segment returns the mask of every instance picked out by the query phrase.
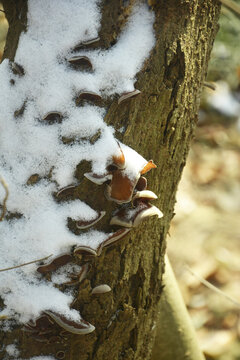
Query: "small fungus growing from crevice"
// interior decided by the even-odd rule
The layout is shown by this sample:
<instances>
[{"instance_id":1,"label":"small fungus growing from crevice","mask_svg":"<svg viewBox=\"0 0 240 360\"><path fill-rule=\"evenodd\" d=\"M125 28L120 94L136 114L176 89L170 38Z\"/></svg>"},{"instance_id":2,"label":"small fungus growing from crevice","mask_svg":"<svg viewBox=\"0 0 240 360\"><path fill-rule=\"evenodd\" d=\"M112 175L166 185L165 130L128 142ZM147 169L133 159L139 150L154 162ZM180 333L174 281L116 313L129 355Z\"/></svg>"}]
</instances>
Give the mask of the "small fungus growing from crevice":
<instances>
[{"instance_id":1,"label":"small fungus growing from crevice","mask_svg":"<svg viewBox=\"0 0 240 360\"><path fill-rule=\"evenodd\" d=\"M139 95L142 92L139 90L135 89L134 91L123 93L119 99L118 100L118 104L120 104L125 101L135 97Z\"/></svg>"},{"instance_id":2,"label":"small fungus growing from crevice","mask_svg":"<svg viewBox=\"0 0 240 360\"><path fill-rule=\"evenodd\" d=\"M106 293L111 291L111 289L109 285L105 284L100 284L102 285L99 285L95 287L92 289L92 293L93 295Z\"/></svg>"}]
</instances>

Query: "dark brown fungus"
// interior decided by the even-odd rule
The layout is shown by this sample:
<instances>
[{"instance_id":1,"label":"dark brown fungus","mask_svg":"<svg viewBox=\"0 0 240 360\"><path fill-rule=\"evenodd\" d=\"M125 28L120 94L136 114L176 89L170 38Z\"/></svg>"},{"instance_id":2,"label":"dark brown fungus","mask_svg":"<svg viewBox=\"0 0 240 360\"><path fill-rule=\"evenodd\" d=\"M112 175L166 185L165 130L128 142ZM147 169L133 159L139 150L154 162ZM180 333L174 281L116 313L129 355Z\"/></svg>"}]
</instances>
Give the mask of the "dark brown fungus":
<instances>
[{"instance_id":1,"label":"dark brown fungus","mask_svg":"<svg viewBox=\"0 0 240 360\"><path fill-rule=\"evenodd\" d=\"M103 218L103 216L107 213L104 211L100 211L94 219L88 220L80 220L76 221L76 227L79 229L86 229L94 225Z\"/></svg>"},{"instance_id":2,"label":"dark brown fungus","mask_svg":"<svg viewBox=\"0 0 240 360\"><path fill-rule=\"evenodd\" d=\"M40 181L40 177L39 174L33 174L28 178L27 183L27 185L34 185L38 182Z\"/></svg>"},{"instance_id":3,"label":"dark brown fungus","mask_svg":"<svg viewBox=\"0 0 240 360\"><path fill-rule=\"evenodd\" d=\"M52 112L48 112L43 118L43 120L47 122L47 123L51 125L51 124L60 123L62 122L63 117L62 113L55 111L50 111Z\"/></svg>"},{"instance_id":4,"label":"dark brown fungus","mask_svg":"<svg viewBox=\"0 0 240 360\"><path fill-rule=\"evenodd\" d=\"M60 267L64 265L65 265L73 260L73 257L69 254L63 254L58 256L49 262L48 264L39 266L37 269L38 272L42 274L47 274L45 273L51 272L56 270Z\"/></svg>"},{"instance_id":5,"label":"dark brown fungus","mask_svg":"<svg viewBox=\"0 0 240 360\"><path fill-rule=\"evenodd\" d=\"M23 76L25 73L24 68L19 64L15 62L11 62L10 64L12 72L16 75Z\"/></svg>"},{"instance_id":6,"label":"dark brown fungus","mask_svg":"<svg viewBox=\"0 0 240 360\"><path fill-rule=\"evenodd\" d=\"M102 242L98 248L97 253L98 256L101 255L102 250L103 248L108 246L121 239L127 235L130 231L131 229L126 228L124 229L120 229L113 233L109 235L109 236L106 240Z\"/></svg>"},{"instance_id":7,"label":"dark brown fungus","mask_svg":"<svg viewBox=\"0 0 240 360\"><path fill-rule=\"evenodd\" d=\"M49 316L61 327L65 330L72 333L79 334L86 334L90 333L95 330L95 327L86 321L82 319L80 319L77 323L76 321L67 319L64 315L54 312L55 311L46 310L45 313Z\"/></svg>"},{"instance_id":8,"label":"dark brown fungus","mask_svg":"<svg viewBox=\"0 0 240 360\"><path fill-rule=\"evenodd\" d=\"M30 321L23 326L23 330L32 334L36 334L37 335L42 334L40 335L48 334L52 332L52 327L54 323L49 317L45 315L42 315L39 317L34 321Z\"/></svg>"},{"instance_id":9,"label":"dark brown fungus","mask_svg":"<svg viewBox=\"0 0 240 360\"><path fill-rule=\"evenodd\" d=\"M14 117L17 118L21 117L23 115L26 105L26 100L21 107L14 112Z\"/></svg>"},{"instance_id":10,"label":"dark brown fungus","mask_svg":"<svg viewBox=\"0 0 240 360\"><path fill-rule=\"evenodd\" d=\"M117 225L129 228L136 227L144 220L149 217L153 216L157 216L159 219L163 216L162 212L156 207L148 203L149 200L157 198L153 192L145 190L146 191L138 192L143 194L141 195L138 194L134 201L134 207L129 207L118 210L114 217L111 219L110 224L113 225Z\"/></svg>"},{"instance_id":11,"label":"dark brown fungus","mask_svg":"<svg viewBox=\"0 0 240 360\"><path fill-rule=\"evenodd\" d=\"M140 191L142 191L146 189L147 187L147 179L145 177L141 176L138 181L135 187L135 190Z\"/></svg>"},{"instance_id":12,"label":"dark brown fungus","mask_svg":"<svg viewBox=\"0 0 240 360\"><path fill-rule=\"evenodd\" d=\"M85 91L83 92L82 92L77 96L75 101L77 106L82 106L86 103L85 102L95 103L93 104L99 105L102 99L102 98L99 94L89 91Z\"/></svg>"},{"instance_id":13,"label":"dark brown fungus","mask_svg":"<svg viewBox=\"0 0 240 360\"><path fill-rule=\"evenodd\" d=\"M142 92L136 89L134 91L123 93L118 100L118 104L120 104L125 101L137 96Z\"/></svg>"},{"instance_id":14,"label":"dark brown fungus","mask_svg":"<svg viewBox=\"0 0 240 360\"><path fill-rule=\"evenodd\" d=\"M74 56L68 59L69 64L75 69L78 70L92 71L93 70L93 66L90 60L87 56Z\"/></svg>"},{"instance_id":15,"label":"dark brown fungus","mask_svg":"<svg viewBox=\"0 0 240 360\"><path fill-rule=\"evenodd\" d=\"M61 360L65 358L65 351L58 351L56 354L57 359Z\"/></svg>"}]
</instances>

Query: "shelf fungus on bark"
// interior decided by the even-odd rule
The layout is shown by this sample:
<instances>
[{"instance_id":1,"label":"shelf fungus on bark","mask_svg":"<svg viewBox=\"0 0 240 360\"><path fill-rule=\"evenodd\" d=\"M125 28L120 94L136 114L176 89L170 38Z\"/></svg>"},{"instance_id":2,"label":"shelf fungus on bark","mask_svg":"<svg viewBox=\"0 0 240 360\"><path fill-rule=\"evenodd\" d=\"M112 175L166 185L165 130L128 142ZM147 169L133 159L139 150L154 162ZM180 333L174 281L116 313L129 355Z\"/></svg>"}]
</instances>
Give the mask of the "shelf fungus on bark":
<instances>
[{"instance_id":1,"label":"shelf fungus on bark","mask_svg":"<svg viewBox=\"0 0 240 360\"><path fill-rule=\"evenodd\" d=\"M77 106L81 106L84 105L85 102L90 102L99 105L102 99L101 95L98 94L94 92L88 91L84 91L80 93L76 96L75 102Z\"/></svg>"},{"instance_id":2,"label":"shelf fungus on bark","mask_svg":"<svg viewBox=\"0 0 240 360\"><path fill-rule=\"evenodd\" d=\"M68 59L69 64L75 69L78 70L86 70L91 71L93 70L93 66L90 60L87 56L74 56Z\"/></svg>"},{"instance_id":3,"label":"shelf fungus on bark","mask_svg":"<svg viewBox=\"0 0 240 360\"><path fill-rule=\"evenodd\" d=\"M74 47L73 51L77 51L85 47L92 46L94 44L95 44L100 41L100 37L97 37L86 41L84 41L78 44Z\"/></svg>"},{"instance_id":4,"label":"shelf fungus on bark","mask_svg":"<svg viewBox=\"0 0 240 360\"><path fill-rule=\"evenodd\" d=\"M47 123L51 125L52 124L58 123L58 124L62 122L63 118L63 114L60 112L56 111L53 111L46 113L44 117L43 116L43 120L47 122Z\"/></svg>"},{"instance_id":5,"label":"shelf fungus on bark","mask_svg":"<svg viewBox=\"0 0 240 360\"><path fill-rule=\"evenodd\" d=\"M150 204L149 201L158 198L152 191L145 190L136 193L133 199L133 207L129 207L121 208L117 211L113 217L110 222L111 225L116 225L123 226L127 228L137 227L141 222L149 217L153 216L157 216L159 219L163 216L162 212L156 207Z\"/></svg>"},{"instance_id":6,"label":"shelf fungus on bark","mask_svg":"<svg viewBox=\"0 0 240 360\"><path fill-rule=\"evenodd\" d=\"M78 320L80 321L76 321L69 319L68 319L63 315L49 310L45 310L44 313L46 314L53 320L61 327L65 330L72 333L77 334L87 334L93 332L96 328L88 322L83 319Z\"/></svg>"},{"instance_id":7,"label":"shelf fungus on bark","mask_svg":"<svg viewBox=\"0 0 240 360\"><path fill-rule=\"evenodd\" d=\"M44 274L55 271L60 267L65 265L70 262L74 260L73 259L72 255L68 254L62 254L60 255L59 255L53 259L47 264L39 266L37 269L38 272L42 274Z\"/></svg>"},{"instance_id":8,"label":"shelf fungus on bark","mask_svg":"<svg viewBox=\"0 0 240 360\"><path fill-rule=\"evenodd\" d=\"M79 229L86 229L94 225L102 219L106 213L105 211L100 211L94 219L88 220L77 220L76 223L76 227Z\"/></svg>"},{"instance_id":9,"label":"shelf fungus on bark","mask_svg":"<svg viewBox=\"0 0 240 360\"><path fill-rule=\"evenodd\" d=\"M85 255L100 256L104 247L106 247L121 239L128 234L131 229L127 228L123 229L120 229L116 231L113 233L108 234L107 238L99 245L97 249L94 249L88 246L81 245L77 246L74 250L74 255Z\"/></svg>"},{"instance_id":10,"label":"shelf fungus on bark","mask_svg":"<svg viewBox=\"0 0 240 360\"><path fill-rule=\"evenodd\" d=\"M95 287L92 289L92 293L93 295L106 293L111 291L111 287L109 285L105 284L100 284L102 285L99 285Z\"/></svg>"},{"instance_id":11,"label":"shelf fungus on bark","mask_svg":"<svg viewBox=\"0 0 240 360\"><path fill-rule=\"evenodd\" d=\"M140 171L134 178L129 176L127 171L123 170L123 171L118 170L113 172L111 182L106 187L105 191L105 195L108 200L114 201L120 204L130 202L132 198L135 189L139 188L140 189L145 189L147 186L147 180L143 177L141 175L156 167L156 166L151 159Z\"/></svg>"},{"instance_id":12,"label":"shelf fungus on bark","mask_svg":"<svg viewBox=\"0 0 240 360\"><path fill-rule=\"evenodd\" d=\"M141 93L141 91L136 89L130 92L123 93L118 100L118 104L120 104L125 101L137 96Z\"/></svg>"}]
</instances>

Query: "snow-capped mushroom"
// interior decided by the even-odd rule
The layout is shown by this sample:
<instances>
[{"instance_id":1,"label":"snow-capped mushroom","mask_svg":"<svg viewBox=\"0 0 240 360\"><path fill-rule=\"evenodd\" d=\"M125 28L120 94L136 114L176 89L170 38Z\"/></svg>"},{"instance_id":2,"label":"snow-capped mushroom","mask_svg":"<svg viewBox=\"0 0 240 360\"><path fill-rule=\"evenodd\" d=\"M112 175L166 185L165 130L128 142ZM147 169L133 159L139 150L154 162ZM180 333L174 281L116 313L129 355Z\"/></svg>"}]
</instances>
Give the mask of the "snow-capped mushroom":
<instances>
[{"instance_id":1,"label":"snow-capped mushroom","mask_svg":"<svg viewBox=\"0 0 240 360\"><path fill-rule=\"evenodd\" d=\"M81 92L76 98L75 102L77 106L81 106L83 105L85 101L94 103L99 104L99 103L102 99L102 97L98 94L94 92L88 91L83 91L85 92Z\"/></svg>"},{"instance_id":2,"label":"snow-capped mushroom","mask_svg":"<svg viewBox=\"0 0 240 360\"><path fill-rule=\"evenodd\" d=\"M87 56L74 56L70 58L69 57L68 61L72 67L76 68L74 69L88 70L92 70L93 68L93 66L90 60Z\"/></svg>"},{"instance_id":3,"label":"snow-capped mushroom","mask_svg":"<svg viewBox=\"0 0 240 360\"><path fill-rule=\"evenodd\" d=\"M68 319L63 315L46 309L44 313L51 317L58 325L67 331L76 334L87 334L93 332L96 328L88 322L82 319L78 322L71 320Z\"/></svg>"},{"instance_id":4,"label":"snow-capped mushroom","mask_svg":"<svg viewBox=\"0 0 240 360\"><path fill-rule=\"evenodd\" d=\"M63 118L63 114L61 112L55 111L50 111L52 112L48 112L43 118L43 120L47 122L49 124L61 123Z\"/></svg>"},{"instance_id":5,"label":"snow-capped mushroom","mask_svg":"<svg viewBox=\"0 0 240 360\"><path fill-rule=\"evenodd\" d=\"M130 92L123 93L118 100L118 104L120 104L125 101L131 98L138 96L141 92L141 91L136 89Z\"/></svg>"},{"instance_id":6,"label":"snow-capped mushroom","mask_svg":"<svg viewBox=\"0 0 240 360\"><path fill-rule=\"evenodd\" d=\"M88 220L80 220L76 221L76 227L79 229L86 229L94 225L101 220L106 213L105 211L100 211L94 219Z\"/></svg>"},{"instance_id":7,"label":"snow-capped mushroom","mask_svg":"<svg viewBox=\"0 0 240 360\"><path fill-rule=\"evenodd\" d=\"M105 284L100 284L102 285L99 285L95 287L92 289L92 293L93 295L106 293L111 291L111 287L109 285Z\"/></svg>"},{"instance_id":8,"label":"snow-capped mushroom","mask_svg":"<svg viewBox=\"0 0 240 360\"><path fill-rule=\"evenodd\" d=\"M51 272L56 270L60 267L72 261L73 261L73 259L72 255L68 254L62 254L56 257L47 264L39 266L37 269L38 272L42 274L47 274L45 273Z\"/></svg>"},{"instance_id":9,"label":"snow-capped mushroom","mask_svg":"<svg viewBox=\"0 0 240 360\"><path fill-rule=\"evenodd\" d=\"M115 170L112 175L112 179L110 184L106 186L105 193L105 195L108 200L116 202L120 204L129 202L131 200L134 189L139 178L135 178L135 180L130 179L125 172L120 170Z\"/></svg>"}]
</instances>

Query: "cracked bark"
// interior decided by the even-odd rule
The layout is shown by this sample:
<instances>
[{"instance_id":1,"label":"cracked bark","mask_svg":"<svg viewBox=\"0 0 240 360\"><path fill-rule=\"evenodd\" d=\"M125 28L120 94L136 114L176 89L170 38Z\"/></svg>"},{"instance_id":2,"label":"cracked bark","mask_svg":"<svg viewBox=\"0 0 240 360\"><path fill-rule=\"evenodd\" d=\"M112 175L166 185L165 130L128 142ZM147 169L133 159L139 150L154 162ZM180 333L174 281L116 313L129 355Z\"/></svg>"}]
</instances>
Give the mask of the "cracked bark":
<instances>
[{"instance_id":1,"label":"cracked bark","mask_svg":"<svg viewBox=\"0 0 240 360\"><path fill-rule=\"evenodd\" d=\"M7 333L0 333L0 340L3 345L11 344L16 339L23 359L39 355L52 355L59 359L62 354L68 360L80 360L120 359L129 360L150 359L152 347L154 342L158 305L162 289L161 281L164 268L165 241L174 212L175 194L185 162L196 121L200 95L214 38L217 31L217 22L220 8L218 0L171 0L166 1L148 1L156 16L155 27L156 45L144 67L137 77L136 88L141 90L142 94L137 98L124 103L119 106L116 100L107 103L108 110L105 121L114 126L118 138L132 147L147 159L153 159L159 167L148 175L149 188L160 196L154 204L163 211L164 217L161 221L149 220L117 244L104 250L100 257L92 259L92 269L87 279L81 283L76 294L75 307L80 310L82 317L97 327L94 333L81 336L70 334L61 335L57 325L51 343L41 343L32 339L18 327ZM103 1L102 8L102 26L100 34L100 46L107 48L114 44L119 33L127 18L134 0L128 1ZM13 60L17 48L19 36L26 28L27 2L22 0L14 1L5 0L3 2L10 25L4 57ZM104 198L102 188L84 180L75 195L86 201L91 206L94 202L94 208L107 211L108 215L100 229L109 230L108 224L113 205ZM111 286L112 292L97 296L91 296L91 287L105 282ZM78 166L76 174L78 178L89 168L89 164L83 163ZM0 360L4 357L3 351L0 351ZM124 133L116 131L123 127Z\"/></svg>"}]
</instances>

